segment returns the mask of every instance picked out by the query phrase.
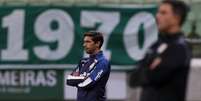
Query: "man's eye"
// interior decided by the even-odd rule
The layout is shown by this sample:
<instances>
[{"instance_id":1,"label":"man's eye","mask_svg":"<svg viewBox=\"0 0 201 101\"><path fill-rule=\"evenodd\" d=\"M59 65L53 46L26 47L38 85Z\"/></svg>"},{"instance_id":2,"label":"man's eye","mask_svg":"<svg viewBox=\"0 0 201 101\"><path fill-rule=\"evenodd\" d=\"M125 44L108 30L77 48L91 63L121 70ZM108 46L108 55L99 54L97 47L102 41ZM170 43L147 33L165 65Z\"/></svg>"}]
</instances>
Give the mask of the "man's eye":
<instances>
[{"instance_id":1,"label":"man's eye","mask_svg":"<svg viewBox=\"0 0 201 101\"><path fill-rule=\"evenodd\" d=\"M90 43L90 41L86 41L83 43Z\"/></svg>"},{"instance_id":2,"label":"man's eye","mask_svg":"<svg viewBox=\"0 0 201 101\"><path fill-rule=\"evenodd\" d=\"M166 14L166 12L164 11L159 12L162 14Z\"/></svg>"}]
</instances>

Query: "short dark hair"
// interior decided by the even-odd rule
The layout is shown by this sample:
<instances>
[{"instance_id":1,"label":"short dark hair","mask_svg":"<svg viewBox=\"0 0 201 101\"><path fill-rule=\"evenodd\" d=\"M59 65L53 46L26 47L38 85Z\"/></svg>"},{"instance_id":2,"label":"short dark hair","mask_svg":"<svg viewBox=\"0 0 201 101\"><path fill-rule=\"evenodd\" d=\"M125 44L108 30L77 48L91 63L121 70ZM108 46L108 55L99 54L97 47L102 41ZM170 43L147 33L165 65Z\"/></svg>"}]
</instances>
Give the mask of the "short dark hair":
<instances>
[{"instance_id":1,"label":"short dark hair","mask_svg":"<svg viewBox=\"0 0 201 101\"><path fill-rule=\"evenodd\" d=\"M101 32L94 31L91 31L84 33L84 37L87 36L92 37L92 41L96 42L94 43L100 42L99 48L101 48L103 44L104 40L103 35Z\"/></svg>"},{"instance_id":2,"label":"short dark hair","mask_svg":"<svg viewBox=\"0 0 201 101\"><path fill-rule=\"evenodd\" d=\"M161 4L169 4L172 8L172 12L173 10L174 14L178 15L180 18L180 22L179 23L181 27L184 23L187 17L189 10L190 12L190 8L185 2L178 0L165 0L161 2L163 3Z\"/></svg>"}]
</instances>

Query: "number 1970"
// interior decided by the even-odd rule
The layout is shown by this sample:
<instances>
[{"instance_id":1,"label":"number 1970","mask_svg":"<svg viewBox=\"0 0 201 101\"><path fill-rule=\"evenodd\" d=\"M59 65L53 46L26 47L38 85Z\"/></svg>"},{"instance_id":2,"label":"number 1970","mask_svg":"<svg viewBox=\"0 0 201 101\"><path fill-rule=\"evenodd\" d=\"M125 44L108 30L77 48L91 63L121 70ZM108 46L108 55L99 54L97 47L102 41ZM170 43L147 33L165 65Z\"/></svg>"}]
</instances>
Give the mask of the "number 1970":
<instances>
[{"instance_id":1,"label":"number 1970","mask_svg":"<svg viewBox=\"0 0 201 101\"><path fill-rule=\"evenodd\" d=\"M38 45L33 47L33 51L36 56L41 60L56 61L65 58L69 53L71 49L74 42L75 36L74 36L76 28L74 27L74 23L71 17L67 12L60 9L49 9L38 16L35 21L34 26L34 33L38 39L42 42L51 43L57 42L57 48L53 50L47 45ZM142 58L146 50L152 42L156 40L158 31L157 30L156 23L154 17L151 13L147 12L140 12L133 15L128 22L123 31L123 40L126 51L130 57L134 60L138 60ZM2 18L2 27L7 29L7 42L6 49L0 49L0 61L29 61L29 51L24 48L24 35L30 33L24 33L25 27L25 11L21 9L15 9L11 14L6 16ZM96 30L104 33L105 42L102 49L108 58L110 58L112 54L111 50L106 49L108 41L113 31L120 22L120 13L116 11L97 11L83 10L82 12L81 10L80 25L81 27L90 28L94 28L98 22L100 25ZM139 29L142 24L145 31L144 36L146 40L144 42L143 48L139 48L138 41L138 34ZM51 21L56 21L58 24L58 29L54 30L50 27Z\"/></svg>"}]
</instances>

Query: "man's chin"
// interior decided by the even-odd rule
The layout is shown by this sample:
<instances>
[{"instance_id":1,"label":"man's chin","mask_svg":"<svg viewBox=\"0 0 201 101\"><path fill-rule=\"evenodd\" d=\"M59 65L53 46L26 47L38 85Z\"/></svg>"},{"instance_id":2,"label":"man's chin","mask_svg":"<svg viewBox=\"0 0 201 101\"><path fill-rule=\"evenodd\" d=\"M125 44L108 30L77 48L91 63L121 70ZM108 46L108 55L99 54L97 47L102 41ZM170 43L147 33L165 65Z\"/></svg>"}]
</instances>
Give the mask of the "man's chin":
<instances>
[{"instance_id":1,"label":"man's chin","mask_svg":"<svg viewBox=\"0 0 201 101\"><path fill-rule=\"evenodd\" d=\"M160 33L167 33L168 32L168 28L164 26L158 26L158 29Z\"/></svg>"},{"instance_id":2,"label":"man's chin","mask_svg":"<svg viewBox=\"0 0 201 101\"><path fill-rule=\"evenodd\" d=\"M84 51L88 54L92 54L92 52L88 51Z\"/></svg>"},{"instance_id":3,"label":"man's chin","mask_svg":"<svg viewBox=\"0 0 201 101\"><path fill-rule=\"evenodd\" d=\"M163 28L158 28L158 30L160 33L164 33L165 31L165 29Z\"/></svg>"}]
</instances>

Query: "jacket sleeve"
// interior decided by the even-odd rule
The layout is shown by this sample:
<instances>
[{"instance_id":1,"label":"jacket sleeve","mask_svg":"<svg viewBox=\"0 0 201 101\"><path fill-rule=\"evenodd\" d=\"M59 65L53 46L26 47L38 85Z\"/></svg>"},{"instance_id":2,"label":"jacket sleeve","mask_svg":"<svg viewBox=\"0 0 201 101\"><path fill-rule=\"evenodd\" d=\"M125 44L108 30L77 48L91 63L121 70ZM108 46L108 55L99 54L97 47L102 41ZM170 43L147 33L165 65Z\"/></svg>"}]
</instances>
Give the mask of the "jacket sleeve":
<instances>
[{"instance_id":1,"label":"jacket sleeve","mask_svg":"<svg viewBox=\"0 0 201 101\"><path fill-rule=\"evenodd\" d=\"M109 62L105 61L102 61L98 62L94 69L84 81L78 84L78 87L83 88L89 88L94 86L98 81L100 79L106 74L104 73L108 73L110 69L110 67Z\"/></svg>"},{"instance_id":2,"label":"jacket sleeve","mask_svg":"<svg viewBox=\"0 0 201 101\"><path fill-rule=\"evenodd\" d=\"M84 81L85 77L81 75L80 74L80 70L79 69L81 65L81 60L78 65L72 72L72 73L67 76L66 84L70 86L77 86L80 82Z\"/></svg>"},{"instance_id":3,"label":"jacket sleeve","mask_svg":"<svg viewBox=\"0 0 201 101\"><path fill-rule=\"evenodd\" d=\"M187 68L186 68L188 64L188 60L190 60L188 55L186 47L182 46L182 45L178 46L172 47L168 49L167 50L164 54L163 53L160 57L162 60L160 64L154 69L148 69L147 72L147 76L148 84L149 84L152 85L150 84L158 85L168 82L175 74L176 76L177 71L182 71L180 70L189 69Z\"/></svg>"}]
</instances>

